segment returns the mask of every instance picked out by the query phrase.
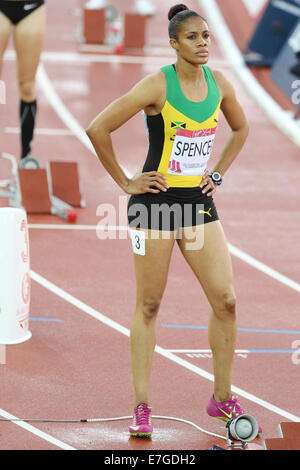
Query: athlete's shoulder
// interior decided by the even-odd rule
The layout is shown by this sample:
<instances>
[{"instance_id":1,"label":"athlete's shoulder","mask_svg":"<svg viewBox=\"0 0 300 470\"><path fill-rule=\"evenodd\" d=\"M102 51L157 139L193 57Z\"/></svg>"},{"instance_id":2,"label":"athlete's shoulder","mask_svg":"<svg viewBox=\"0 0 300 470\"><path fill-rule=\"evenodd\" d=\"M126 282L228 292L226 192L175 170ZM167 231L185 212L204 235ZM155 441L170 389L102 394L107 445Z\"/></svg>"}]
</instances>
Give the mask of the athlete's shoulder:
<instances>
[{"instance_id":1,"label":"athlete's shoulder","mask_svg":"<svg viewBox=\"0 0 300 470\"><path fill-rule=\"evenodd\" d=\"M165 86L166 83L164 73L160 70L157 71L157 72L147 75L137 83L134 87L134 89L138 88L142 91L147 92L161 92Z\"/></svg>"},{"instance_id":2,"label":"athlete's shoulder","mask_svg":"<svg viewBox=\"0 0 300 470\"><path fill-rule=\"evenodd\" d=\"M152 74L147 75L137 83L133 89L140 91L138 92L154 95L158 95L162 93L166 87L166 82L165 77L162 71L158 69L158 71Z\"/></svg>"},{"instance_id":3,"label":"athlete's shoulder","mask_svg":"<svg viewBox=\"0 0 300 470\"><path fill-rule=\"evenodd\" d=\"M229 95L235 94L234 93L234 88L231 82L227 77L222 71L210 68L212 74L223 98Z\"/></svg>"},{"instance_id":4,"label":"athlete's shoulder","mask_svg":"<svg viewBox=\"0 0 300 470\"><path fill-rule=\"evenodd\" d=\"M130 101L128 102L137 103L140 105L142 109L149 106L155 105L160 102L166 91L166 82L163 73L160 71L155 72L155 73L147 75L135 84L127 94L126 92L125 98Z\"/></svg>"},{"instance_id":5,"label":"athlete's shoulder","mask_svg":"<svg viewBox=\"0 0 300 470\"><path fill-rule=\"evenodd\" d=\"M210 67L210 70L217 84L222 87L226 86L228 84L228 80L224 73L221 71Z\"/></svg>"},{"instance_id":6,"label":"athlete's shoulder","mask_svg":"<svg viewBox=\"0 0 300 470\"><path fill-rule=\"evenodd\" d=\"M165 75L162 69L160 69L155 72L146 76L145 79L149 80L154 85L160 85L165 83Z\"/></svg>"}]
</instances>

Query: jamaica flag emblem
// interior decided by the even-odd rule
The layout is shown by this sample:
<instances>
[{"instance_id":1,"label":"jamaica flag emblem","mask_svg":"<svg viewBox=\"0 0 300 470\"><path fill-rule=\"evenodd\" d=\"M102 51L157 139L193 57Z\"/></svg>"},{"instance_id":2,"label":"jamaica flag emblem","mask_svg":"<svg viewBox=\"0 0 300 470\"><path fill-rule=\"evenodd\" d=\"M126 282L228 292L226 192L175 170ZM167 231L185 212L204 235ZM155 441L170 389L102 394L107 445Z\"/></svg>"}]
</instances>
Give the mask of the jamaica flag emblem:
<instances>
[{"instance_id":1,"label":"jamaica flag emblem","mask_svg":"<svg viewBox=\"0 0 300 470\"><path fill-rule=\"evenodd\" d=\"M171 122L171 128L176 129L185 129L186 127L186 123L182 122L178 122L174 121L176 122Z\"/></svg>"}]
</instances>

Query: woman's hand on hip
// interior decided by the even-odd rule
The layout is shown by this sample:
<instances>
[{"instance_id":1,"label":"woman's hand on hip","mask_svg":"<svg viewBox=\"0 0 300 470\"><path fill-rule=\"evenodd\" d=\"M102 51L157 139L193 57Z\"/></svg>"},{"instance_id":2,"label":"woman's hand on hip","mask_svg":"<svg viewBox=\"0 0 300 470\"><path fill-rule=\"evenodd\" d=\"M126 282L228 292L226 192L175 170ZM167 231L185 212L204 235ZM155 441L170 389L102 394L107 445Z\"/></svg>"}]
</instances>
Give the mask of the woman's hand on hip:
<instances>
[{"instance_id":1,"label":"woman's hand on hip","mask_svg":"<svg viewBox=\"0 0 300 470\"><path fill-rule=\"evenodd\" d=\"M207 170L206 169L199 187L204 189L202 189L202 193L207 195L208 196L212 196L216 191L217 187L213 182L209 175L209 171Z\"/></svg>"},{"instance_id":2,"label":"woman's hand on hip","mask_svg":"<svg viewBox=\"0 0 300 470\"><path fill-rule=\"evenodd\" d=\"M149 172L145 172L143 173L139 172L134 175L129 181L127 187L126 185L125 191L129 194L143 194L148 192L150 193L157 194L161 191L165 192L169 187L166 182L166 177L162 174L156 171L151 171Z\"/></svg>"}]
</instances>

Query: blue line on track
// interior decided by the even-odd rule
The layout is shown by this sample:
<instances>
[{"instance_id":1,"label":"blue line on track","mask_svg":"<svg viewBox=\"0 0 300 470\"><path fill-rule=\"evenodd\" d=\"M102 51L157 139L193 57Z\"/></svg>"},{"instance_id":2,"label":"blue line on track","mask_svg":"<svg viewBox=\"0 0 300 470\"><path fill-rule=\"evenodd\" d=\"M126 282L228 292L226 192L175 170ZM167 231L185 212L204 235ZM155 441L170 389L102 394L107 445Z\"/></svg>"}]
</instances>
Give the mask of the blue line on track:
<instances>
[{"instance_id":1,"label":"blue line on track","mask_svg":"<svg viewBox=\"0 0 300 470\"><path fill-rule=\"evenodd\" d=\"M61 320L60 319L52 318L43 318L33 317L29 317L29 321L35 321L52 322L61 322Z\"/></svg>"},{"instance_id":2,"label":"blue line on track","mask_svg":"<svg viewBox=\"0 0 300 470\"><path fill-rule=\"evenodd\" d=\"M291 354L296 352L296 350L295 349L291 350L278 350L266 349L262 349L260 350L248 350L249 353L275 353L284 354L286 353Z\"/></svg>"},{"instance_id":3,"label":"blue line on track","mask_svg":"<svg viewBox=\"0 0 300 470\"><path fill-rule=\"evenodd\" d=\"M300 334L300 331L294 330L285 330L265 329L244 328L238 328L238 331L250 332L269 333L290 334ZM207 330L208 328L207 326L187 325L178 325L164 324L163 327L172 328L193 329L198 329Z\"/></svg>"}]
</instances>

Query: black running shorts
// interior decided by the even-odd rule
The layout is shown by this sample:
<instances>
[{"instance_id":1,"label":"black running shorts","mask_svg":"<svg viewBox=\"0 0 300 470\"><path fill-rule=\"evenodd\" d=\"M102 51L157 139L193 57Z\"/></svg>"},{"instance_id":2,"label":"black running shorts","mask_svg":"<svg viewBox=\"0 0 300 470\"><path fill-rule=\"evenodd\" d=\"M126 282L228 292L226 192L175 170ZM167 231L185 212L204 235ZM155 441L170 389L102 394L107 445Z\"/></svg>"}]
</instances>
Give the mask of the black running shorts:
<instances>
[{"instance_id":1,"label":"black running shorts","mask_svg":"<svg viewBox=\"0 0 300 470\"><path fill-rule=\"evenodd\" d=\"M194 188L170 188L165 192L162 191L157 194L149 193L134 195L131 196L128 203L128 220L130 228L140 228L156 230L171 231L177 230L182 227L191 227L208 223L219 219L213 198L202 193L202 188L198 187Z\"/></svg>"},{"instance_id":2,"label":"black running shorts","mask_svg":"<svg viewBox=\"0 0 300 470\"><path fill-rule=\"evenodd\" d=\"M17 0L0 0L0 11L10 20L12 24L16 25L23 19L29 15L34 11L45 3L44 0L33 0L29 1Z\"/></svg>"}]
</instances>

